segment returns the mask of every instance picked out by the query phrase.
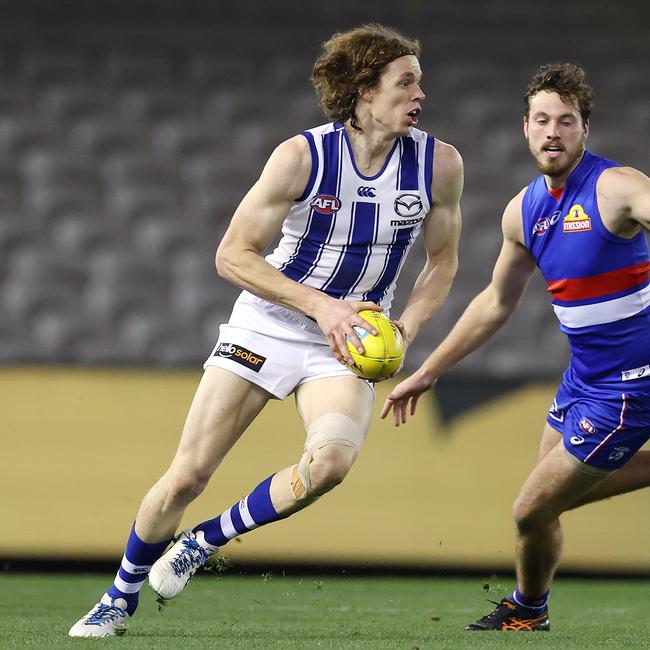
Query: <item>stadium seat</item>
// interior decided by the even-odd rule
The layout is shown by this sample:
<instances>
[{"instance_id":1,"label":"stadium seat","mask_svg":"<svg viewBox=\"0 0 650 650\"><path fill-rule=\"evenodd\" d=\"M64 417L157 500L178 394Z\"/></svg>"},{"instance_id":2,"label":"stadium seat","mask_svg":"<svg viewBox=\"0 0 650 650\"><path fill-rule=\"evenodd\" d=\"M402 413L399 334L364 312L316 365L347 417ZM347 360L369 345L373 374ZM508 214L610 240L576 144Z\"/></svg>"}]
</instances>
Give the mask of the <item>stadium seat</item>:
<instances>
[{"instance_id":1,"label":"stadium seat","mask_svg":"<svg viewBox=\"0 0 650 650\"><path fill-rule=\"evenodd\" d=\"M48 87L38 96L36 109L38 113L45 122L52 122L67 127L89 119L99 119L115 115L117 102L114 93L100 85L82 84L63 84Z\"/></svg>"},{"instance_id":2,"label":"stadium seat","mask_svg":"<svg viewBox=\"0 0 650 650\"><path fill-rule=\"evenodd\" d=\"M101 180L97 167L97 160L91 156L62 151L55 152L37 152L23 157L21 164L21 170L29 190L50 188L56 191L64 191L68 187L72 193L78 191L99 196L102 190Z\"/></svg>"},{"instance_id":3,"label":"stadium seat","mask_svg":"<svg viewBox=\"0 0 650 650\"><path fill-rule=\"evenodd\" d=\"M289 99L282 96L271 98L265 93L261 93L255 88L237 88L226 93L222 90L207 97L206 102L206 117L211 117L215 127L220 126L222 120L232 123L248 122L263 123L286 118L286 109L290 104ZM239 129L239 135L245 134L245 129ZM214 111L209 111L212 106L216 107Z\"/></svg>"},{"instance_id":4,"label":"stadium seat","mask_svg":"<svg viewBox=\"0 0 650 650\"><path fill-rule=\"evenodd\" d=\"M48 222L47 235L54 249L60 253L85 264L95 255L102 250L119 250L124 237L124 233L99 213L90 213L82 211L70 211L53 216Z\"/></svg>"},{"instance_id":5,"label":"stadium seat","mask_svg":"<svg viewBox=\"0 0 650 650\"><path fill-rule=\"evenodd\" d=\"M225 142L222 130L219 126L206 123L198 123L194 120L170 120L153 129L152 139L155 150L164 155L184 159L200 156L208 157L217 156Z\"/></svg>"},{"instance_id":6,"label":"stadium seat","mask_svg":"<svg viewBox=\"0 0 650 650\"><path fill-rule=\"evenodd\" d=\"M178 191L182 190L182 181L180 177L181 167L173 160L164 160L144 150L135 154L114 155L102 165L102 173L104 180L111 189L117 190L122 187L144 188L165 190L172 188Z\"/></svg>"},{"instance_id":7,"label":"stadium seat","mask_svg":"<svg viewBox=\"0 0 650 650\"><path fill-rule=\"evenodd\" d=\"M84 269L79 265L52 255L46 257L35 248L16 248L8 257L8 270L0 289L0 307L4 320L13 325L16 331L21 331L16 351L22 361L58 361L73 360L67 351L67 345L74 337L75 332L83 326L83 297L87 279Z\"/></svg>"},{"instance_id":8,"label":"stadium seat","mask_svg":"<svg viewBox=\"0 0 650 650\"><path fill-rule=\"evenodd\" d=\"M22 78L25 83L36 88L63 83L74 83L85 82L91 79L90 71L91 62L84 48L76 49L27 49L24 53L22 59Z\"/></svg>"},{"instance_id":9,"label":"stadium seat","mask_svg":"<svg viewBox=\"0 0 650 650\"><path fill-rule=\"evenodd\" d=\"M267 62L268 76L273 86L284 93L304 93L305 89L310 87L310 78L314 62L305 56L297 58L277 55Z\"/></svg>"},{"instance_id":10,"label":"stadium seat","mask_svg":"<svg viewBox=\"0 0 650 650\"><path fill-rule=\"evenodd\" d=\"M117 251L106 250L89 260L88 266L89 278L87 297L87 303L89 310L95 317L106 318L116 317L123 311L143 305L149 308L156 308L165 303L169 282L167 268L162 263L157 265L134 259L123 250Z\"/></svg>"},{"instance_id":11,"label":"stadium seat","mask_svg":"<svg viewBox=\"0 0 650 650\"><path fill-rule=\"evenodd\" d=\"M166 86L172 80L172 72L171 53L167 52L139 50L130 51L127 47L108 52L106 63L106 74L108 82L112 85L122 90L131 89L136 89Z\"/></svg>"},{"instance_id":12,"label":"stadium seat","mask_svg":"<svg viewBox=\"0 0 650 650\"><path fill-rule=\"evenodd\" d=\"M202 283L195 280L192 284L179 281L174 283L171 289L169 297L169 308L177 323L194 328L212 313L219 314L219 322L224 322L228 316L238 292L235 288L225 287L223 282L218 280L215 273L215 277L207 277Z\"/></svg>"},{"instance_id":13,"label":"stadium seat","mask_svg":"<svg viewBox=\"0 0 650 650\"><path fill-rule=\"evenodd\" d=\"M18 207L23 189L23 178L19 170L15 164L4 164L0 163L0 214L10 213L16 210Z\"/></svg>"},{"instance_id":14,"label":"stadium seat","mask_svg":"<svg viewBox=\"0 0 650 650\"><path fill-rule=\"evenodd\" d=\"M257 79L257 62L251 57L225 57L218 53L213 54L207 53L198 53L191 57L187 67L188 81L192 86L201 90L232 88L243 88L249 86L253 80Z\"/></svg>"},{"instance_id":15,"label":"stadium seat","mask_svg":"<svg viewBox=\"0 0 650 650\"><path fill-rule=\"evenodd\" d=\"M36 93L32 90L23 84L12 84L5 81L0 87L0 120L9 119L27 115L34 110Z\"/></svg>"},{"instance_id":16,"label":"stadium seat","mask_svg":"<svg viewBox=\"0 0 650 650\"><path fill-rule=\"evenodd\" d=\"M194 229L189 228L184 214L180 213L173 214L157 213L140 216L131 226L132 245L137 249L138 253L150 259L164 260L168 261L177 254L198 248L200 238Z\"/></svg>"},{"instance_id":17,"label":"stadium seat","mask_svg":"<svg viewBox=\"0 0 650 650\"><path fill-rule=\"evenodd\" d=\"M110 117L89 119L79 123L70 130L70 140L73 147L102 159L127 152L137 153L150 147L150 137L146 129L130 124L121 118Z\"/></svg>"},{"instance_id":18,"label":"stadium seat","mask_svg":"<svg viewBox=\"0 0 650 650\"><path fill-rule=\"evenodd\" d=\"M30 211L30 218L41 226L48 223L66 214L100 214L102 210L100 197L95 190L82 187L67 186L61 187L45 185L46 186L35 185L30 187L23 200L23 207Z\"/></svg>"},{"instance_id":19,"label":"stadium seat","mask_svg":"<svg viewBox=\"0 0 650 650\"><path fill-rule=\"evenodd\" d=\"M125 119L137 122L147 128L157 125L162 121L190 118L198 112L200 105L198 93L181 93L176 90L156 88L133 88L121 94L119 98L119 105L121 113Z\"/></svg>"},{"instance_id":20,"label":"stadium seat","mask_svg":"<svg viewBox=\"0 0 650 650\"><path fill-rule=\"evenodd\" d=\"M39 120L28 115L14 115L0 118L0 157L4 158L13 162L26 154L38 151L52 151L61 146L61 135L44 125Z\"/></svg>"},{"instance_id":21,"label":"stadium seat","mask_svg":"<svg viewBox=\"0 0 650 650\"><path fill-rule=\"evenodd\" d=\"M142 217L153 214L171 215L181 213L182 197L179 191L173 188L127 186L116 189L111 195L106 197L105 207L108 218L121 228L126 228L125 233Z\"/></svg>"},{"instance_id":22,"label":"stadium seat","mask_svg":"<svg viewBox=\"0 0 650 650\"><path fill-rule=\"evenodd\" d=\"M4 197L0 193L0 210L2 210L2 216L0 219L0 260L2 260L0 268L4 268L7 262L8 257L13 251L18 250L26 246L33 246L37 244L39 235L39 230L32 220L26 220L19 210L8 208L4 201Z\"/></svg>"}]
</instances>

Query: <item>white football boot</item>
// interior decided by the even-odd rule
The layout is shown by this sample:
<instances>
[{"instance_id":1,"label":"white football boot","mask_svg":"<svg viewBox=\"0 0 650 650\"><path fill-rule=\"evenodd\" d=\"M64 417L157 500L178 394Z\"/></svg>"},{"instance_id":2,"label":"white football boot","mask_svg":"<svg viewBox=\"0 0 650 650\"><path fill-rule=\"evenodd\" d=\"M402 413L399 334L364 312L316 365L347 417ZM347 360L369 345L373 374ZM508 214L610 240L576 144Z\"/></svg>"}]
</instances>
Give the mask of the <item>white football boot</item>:
<instances>
[{"instance_id":1,"label":"white football boot","mask_svg":"<svg viewBox=\"0 0 650 650\"><path fill-rule=\"evenodd\" d=\"M202 531L194 532L188 530L182 532L173 545L166 553L153 564L149 576L149 584L159 597L166 600L174 598L182 592L198 568L204 566L209 557L216 552L219 548L206 542Z\"/></svg>"},{"instance_id":2,"label":"white football boot","mask_svg":"<svg viewBox=\"0 0 650 650\"><path fill-rule=\"evenodd\" d=\"M67 634L72 637L101 637L120 636L125 634L128 621L130 617L126 610L127 602L121 598L112 599L108 594L104 594L99 602L83 617L72 626Z\"/></svg>"}]
</instances>

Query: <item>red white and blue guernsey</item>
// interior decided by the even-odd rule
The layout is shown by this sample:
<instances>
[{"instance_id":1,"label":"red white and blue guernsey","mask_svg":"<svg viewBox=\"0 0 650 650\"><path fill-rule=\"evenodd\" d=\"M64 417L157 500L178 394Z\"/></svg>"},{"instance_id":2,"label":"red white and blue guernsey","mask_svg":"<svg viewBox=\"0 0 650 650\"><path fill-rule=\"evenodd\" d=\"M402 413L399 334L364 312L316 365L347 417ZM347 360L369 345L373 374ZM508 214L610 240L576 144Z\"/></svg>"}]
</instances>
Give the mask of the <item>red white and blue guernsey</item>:
<instances>
[{"instance_id":1,"label":"red white and blue guernsey","mask_svg":"<svg viewBox=\"0 0 650 650\"><path fill-rule=\"evenodd\" d=\"M308 130L303 133L309 144L312 160L311 174L303 195L293 205L283 225L281 241L266 260L291 279L322 291L335 298L376 302L388 315L398 275L431 207L431 185L433 170L434 137L413 127L410 134L397 139L381 170L373 176L365 176L358 171L344 125L339 121Z\"/></svg>"},{"instance_id":2,"label":"red white and blue guernsey","mask_svg":"<svg viewBox=\"0 0 650 650\"><path fill-rule=\"evenodd\" d=\"M600 218L595 185L603 171L618 164L586 151L581 161L570 175L561 195L549 193L543 175L529 185L523 199L522 210L525 244L535 258L552 297L552 303L562 331L568 335L571 351L571 361L548 417L549 424L563 433L565 446L570 453L588 465L606 470L619 468L648 440L650 427L650 262L645 233L626 239L610 233Z\"/></svg>"}]
</instances>

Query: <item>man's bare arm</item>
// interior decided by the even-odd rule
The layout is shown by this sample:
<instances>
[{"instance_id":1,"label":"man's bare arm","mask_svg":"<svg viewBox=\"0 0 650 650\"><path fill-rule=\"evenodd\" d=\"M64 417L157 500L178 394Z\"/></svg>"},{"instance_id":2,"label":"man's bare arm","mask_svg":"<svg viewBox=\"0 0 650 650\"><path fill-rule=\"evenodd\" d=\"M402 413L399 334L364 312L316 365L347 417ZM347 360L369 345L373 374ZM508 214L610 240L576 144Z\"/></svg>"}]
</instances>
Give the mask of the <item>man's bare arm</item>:
<instances>
[{"instance_id":1,"label":"man's bare arm","mask_svg":"<svg viewBox=\"0 0 650 650\"><path fill-rule=\"evenodd\" d=\"M434 178L432 185L432 193L433 205L426 218L424 229L424 241L427 254L427 260L414 285L399 321L403 328L407 345L411 343L421 328L439 309L447 297L458 267L458 249L461 226L461 215L459 203L463 187L463 169L461 156L451 145L436 142Z\"/></svg>"},{"instance_id":2,"label":"man's bare arm","mask_svg":"<svg viewBox=\"0 0 650 650\"><path fill-rule=\"evenodd\" d=\"M266 300L303 313L315 319L327 338L331 349L339 361L353 362L348 349L346 337L363 352L362 344L353 329L354 324L374 333L372 326L357 314L362 309L381 309L371 302L337 300L322 292L290 279L266 261L261 255L280 231L283 223L295 199L302 194L307 184L311 168L311 156L307 142L303 136L296 136L278 146L269 159L259 179L240 203L216 253L216 266L220 276Z\"/></svg>"},{"instance_id":3,"label":"man's bare arm","mask_svg":"<svg viewBox=\"0 0 650 650\"><path fill-rule=\"evenodd\" d=\"M535 260L522 243L521 206L523 192L512 200L505 210L502 225L504 238L503 245L493 271L492 282L469 305L449 334L414 373L401 382L388 396L380 416L385 417L393 408L395 425L405 422L410 401L410 414L414 414L418 398L436 382L438 378L483 344L505 323L516 308L535 268Z\"/></svg>"}]
</instances>

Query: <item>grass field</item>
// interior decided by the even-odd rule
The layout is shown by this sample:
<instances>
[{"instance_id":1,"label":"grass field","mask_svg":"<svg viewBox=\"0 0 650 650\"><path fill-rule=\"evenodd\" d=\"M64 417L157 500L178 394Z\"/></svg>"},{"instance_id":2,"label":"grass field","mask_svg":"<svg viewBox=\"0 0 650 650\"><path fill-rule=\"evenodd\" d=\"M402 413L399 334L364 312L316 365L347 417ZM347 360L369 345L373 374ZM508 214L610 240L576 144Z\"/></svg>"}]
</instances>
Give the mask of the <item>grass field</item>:
<instances>
[{"instance_id":1,"label":"grass field","mask_svg":"<svg viewBox=\"0 0 650 650\"><path fill-rule=\"evenodd\" d=\"M492 605L485 599L498 600L502 592L512 587L511 581L490 580L490 592L484 591L484 581L477 579L303 576L203 576L194 580L183 596L160 610L148 588L143 592L140 606L125 637L105 640L68 639L66 635L69 626L92 606L113 576L5 574L0 577L0 648L25 647L44 648L77 647L106 643L131 648L287 648L443 649L532 647L539 648L650 648L650 588L643 581L599 581L557 580L553 590L550 633L465 633L462 626L488 612Z\"/></svg>"}]
</instances>

